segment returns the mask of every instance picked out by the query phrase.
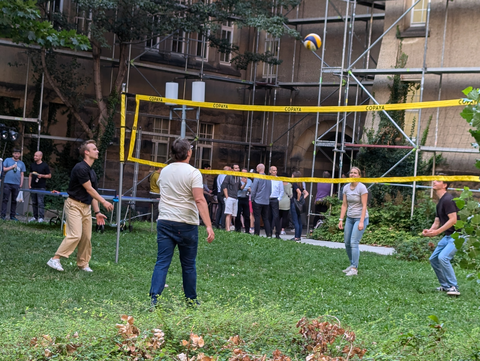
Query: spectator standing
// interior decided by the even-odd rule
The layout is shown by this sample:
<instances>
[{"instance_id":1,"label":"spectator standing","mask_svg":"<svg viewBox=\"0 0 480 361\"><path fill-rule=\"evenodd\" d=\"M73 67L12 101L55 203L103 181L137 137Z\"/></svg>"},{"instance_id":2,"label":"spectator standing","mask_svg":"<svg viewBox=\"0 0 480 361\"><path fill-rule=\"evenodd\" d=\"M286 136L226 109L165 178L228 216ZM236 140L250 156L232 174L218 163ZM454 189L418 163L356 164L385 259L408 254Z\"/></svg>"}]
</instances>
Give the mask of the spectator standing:
<instances>
[{"instance_id":1,"label":"spectator standing","mask_svg":"<svg viewBox=\"0 0 480 361\"><path fill-rule=\"evenodd\" d=\"M343 188L343 200L338 227L340 229L344 229L344 237L346 252L351 265L342 271L348 276L354 276L358 274L359 256L360 255L359 244L369 222L367 206L368 196L368 190L364 184L360 182L355 182L353 178L360 178L362 175L360 169L356 167L352 167L349 174L353 182L346 184ZM347 217L344 228L343 224L343 220L346 213Z\"/></svg>"},{"instance_id":2,"label":"spectator standing","mask_svg":"<svg viewBox=\"0 0 480 361\"><path fill-rule=\"evenodd\" d=\"M275 232L276 238L280 238L281 229L281 225L279 213L279 201L282 199L284 190L283 183L282 181L271 180L272 185L271 186L272 190L271 191L269 203L270 208L271 220L271 228L273 234L273 229L275 226ZM271 166L268 173L272 176L277 177L277 167Z\"/></svg>"},{"instance_id":3,"label":"spectator standing","mask_svg":"<svg viewBox=\"0 0 480 361\"><path fill-rule=\"evenodd\" d=\"M174 162L165 167L160 176L160 192L159 217L157 223L157 243L158 247L157 260L153 272L150 291L151 303L154 307L157 303L157 297L163 293L168 271L176 245L179 249L179 255L182 269L183 289L187 302L197 302L196 281L197 277L196 266L196 260L198 244L198 236L199 214L206 227L208 244L214 240L214 233L209 216L208 207L203 192L202 174L189 164L192 154L191 144L185 139L177 138L170 147Z\"/></svg>"},{"instance_id":4,"label":"spectator standing","mask_svg":"<svg viewBox=\"0 0 480 361\"><path fill-rule=\"evenodd\" d=\"M104 206L107 211L113 211L113 205L105 200L102 196L98 194L98 181L96 173L92 168L94 161L98 159L99 153L94 140L88 140L80 146L80 154L83 160L75 165L71 173L69 185L67 192L69 196L65 201L66 235L53 257L47 263L48 266L59 271L64 271L60 261L61 257L68 258L78 246L77 255L77 266L82 270L88 272L93 272L89 265L92 249L91 243L92 225L91 209L93 209L97 225L104 225L107 217L100 212L100 203Z\"/></svg>"},{"instance_id":5,"label":"spectator standing","mask_svg":"<svg viewBox=\"0 0 480 361\"><path fill-rule=\"evenodd\" d=\"M250 217L250 212L249 197L251 190L252 181L249 178L243 177L241 179L241 184L242 188L238 192L237 196L238 202L238 209L237 216L235 219L235 228L236 232L241 232L242 224L242 215L245 229L245 233L249 233ZM248 173L248 169L243 168L241 172Z\"/></svg>"},{"instance_id":6,"label":"spectator standing","mask_svg":"<svg viewBox=\"0 0 480 361\"><path fill-rule=\"evenodd\" d=\"M150 180L150 193L154 195L159 195L160 191L159 192L158 180L161 172L161 168L159 168L151 175Z\"/></svg>"},{"instance_id":7,"label":"spectator standing","mask_svg":"<svg viewBox=\"0 0 480 361\"><path fill-rule=\"evenodd\" d=\"M288 182L282 182L283 184L284 192L282 198L279 203L279 214L281 221L281 235L286 235L285 229L289 227L289 219L290 219L289 215L291 203L292 193L292 184ZM287 174L282 174L281 177L287 177Z\"/></svg>"},{"instance_id":8,"label":"spectator standing","mask_svg":"<svg viewBox=\"0 0 480 361\"><path fill-rule=\"evenodd\" d=\"M225 224L225 199L222 187L223 182L226 176L225 174L219 174L216 179L216 187L218 204L215 224L216 222L216 227L220 229L224 228ZM232 170L230 166L226 166L223 169L226 171Z\"/></svg>"},{"instance_id":9,"label":"spectator standing","mask_svg":"<svg viewBox=\"0 0 480 361\"><path fill-rule=\"evenodd\" d=\"M224 193L225 201L225 230L230 232L232 226L233 228L232 218L236 216L238 212L238 202L237 198L239 190L243 189L244 185L242 186L241 178L237 176L227 175L224 180L222 184L222 189ZM234 163L233 167L233 171L238 172L240 171L239 165Z\"/></svg>"},{"instance_id":10,"label":"spectator standing","mask_svg":"<svg viewBox=\"0 0 480 361\"><path fill-rule=\"evenodd\" d=\"M454 270L451 264L451 261L457 250L451 235L455 232L454 226L457 221L457 215L458 209L452 195L447 192L450 183L440 181L433 181L433 189L439 199L436 209L436 217L430 229L424 229L422 235L426 237L434 237L439 235L443 232L444 236L439 242L436 248L429 259L432 267L434 270L440 285L436 290L447 292L448 295L455 296L459 296L460 294Z\"/></svg>"},{"instance_id":11,"label":"spectator standing","mask_svg":"<svg viewBox=\"0 0 480 361\"><path fill-rule=\"evenodd\" d=\"M315 199L315 213L317 214L314 218L314 227L316 226L321 214L325 213L328 209L329 204L325 201L325 197L330 196L332 184L330 183L317 183L317 193ZM330 172L324 171L322 175L323 178L331 178Z\"/></svg>"},{"instance_id":12,"label":"spectator standing","mask_svg":"<svg viewBox=\"0 0 480 361\"><path fill-rule=\"evenodd\" d=\"M254 216L254 234L258 236L260 235L260 226L261 218L263 219L265 230L267 237L271 237L272 235L270 223L270 208L269 204L271 191L271 182L272 181L258 178L255 178L252 184L251 197ZM258 164L256 169L259 174L265 175L265 168L264 164Z\"/></svg>"},{"instance_id":13,"label":"spectator standing","mask_svg":"<svg viewBox=\"0 0 480 361\"><path fill-rule=\"evenodd\" d=\"M291 210L292 219L294 224L295 230L295 236L293 240L300 243L303 227L302 220L301 213L302 215L302 210L297 209L296 204L295 206L294 197L299 202L303 194L304 199L308 198L309 193L304 188L304 182L294 182L292 185L292 195L290 208ZM297 178L301 177L301 172L296 171L292 173L292 178Z\"/></svg>"},{"instance_id":14,"label":"spectator standing","mask_svg":"<svg viewBox=\"0 0 480 361\"><path fill-rule=\"evenodd\" d=\"M24 174L26 170L25 164L20 159L21 153L19 149L14 149L12 153L12 157L8 158L3 161L3 171L5 175L3 182L3 196L1 214L1 219L5 221L9 198L11 195L10 212L10 219L17 222L16 214L17 198L19 191L23 186Z\"/></svg>"},{"instance_id":15,"label":"spectator standing","mask_svg":"<svg viewBox=\"0 0 480 361\"><path fill-rule=\"evenodd\" d=\"M40 151L34 152L34 162L30 165L29 184L29 189L46 191L46 179L51 179L51 173L48 164L42 161L43 157L43 153ZM41 224L44 220L44 194L35 193L31 193L32 204L33 212L33 218L30 219L30 221L37 221Z\"/></svg>"}]
</instances>

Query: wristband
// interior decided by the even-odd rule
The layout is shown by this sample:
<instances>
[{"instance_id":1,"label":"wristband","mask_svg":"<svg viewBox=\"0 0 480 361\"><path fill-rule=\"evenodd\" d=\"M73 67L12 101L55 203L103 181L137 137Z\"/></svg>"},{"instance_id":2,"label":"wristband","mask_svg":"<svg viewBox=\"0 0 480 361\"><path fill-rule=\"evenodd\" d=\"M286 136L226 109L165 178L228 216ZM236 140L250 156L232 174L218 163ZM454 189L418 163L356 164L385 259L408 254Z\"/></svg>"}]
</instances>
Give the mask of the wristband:
<instances>
[{"instance_id":1,"label":"wristband","mask_svg":"<svg viewBox=\"0 0 480 361\"><path fill-rule=\"evenodd\" d=\"M95 212L94 213L95 216L100 213L100 211L97 211Z\"/></svg>"},{"instance_id":2,"label":"wristband","mask_svg":"<svg viewBox=\"0 0 480 361\"><path fill-rule=\"evenodd\" d=\"M339 221L343 221L343 218L339 218Z\"/></svg>"}]
</instances>

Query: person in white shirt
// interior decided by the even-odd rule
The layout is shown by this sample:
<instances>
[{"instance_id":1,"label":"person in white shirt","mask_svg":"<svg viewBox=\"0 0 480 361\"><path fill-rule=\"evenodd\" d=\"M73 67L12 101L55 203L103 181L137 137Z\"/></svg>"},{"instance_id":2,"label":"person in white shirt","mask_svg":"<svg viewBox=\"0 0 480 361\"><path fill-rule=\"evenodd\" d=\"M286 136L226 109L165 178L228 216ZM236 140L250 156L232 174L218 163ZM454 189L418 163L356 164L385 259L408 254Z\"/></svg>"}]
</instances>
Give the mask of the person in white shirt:
<instances>
[{"instance_id":1,"label":"person in white shirt","mask_svg":"<svg viewBox=\"0 0 480 361\"><path fill-rule=\"evenodd\" d=\"M273 228L275 227L276 238L280 238L281 228L281 221L279 213L279 201L282 199L284 191L283 182L279 181L272 180L271 182L272 184L269 204L270 208L271 222L271 230L273 234ZM269 169L269 175L276 177L277 175L277 167L271 166Z\"/></svg>"},{"instance_id":2,"label":"person in white shirt","mask_svg":"<svg viewBox=\"0 0 480 361\"><path fill-rule=\"evenodd\" d=\"M203 192L202 176L199 170L193 167L189 163L192 153L191 144L185 139L177 138L171 146L171 153L175 162L170 164L162 170L159 180L160 190L159 216L157 222L157 236L158 254L152 277L150 293L152 307L157 304L157 297L161 295L165 285L168 271L176 245L179 249L179 255L182 268L183 288L187 302L197 303L196 281L197 277L196 266L196 261L198 242L199 213L206 227L207 235L207 242L211 243L214 239L214 233L209 215L208 208Z\"/></svg>"}]
</instances>

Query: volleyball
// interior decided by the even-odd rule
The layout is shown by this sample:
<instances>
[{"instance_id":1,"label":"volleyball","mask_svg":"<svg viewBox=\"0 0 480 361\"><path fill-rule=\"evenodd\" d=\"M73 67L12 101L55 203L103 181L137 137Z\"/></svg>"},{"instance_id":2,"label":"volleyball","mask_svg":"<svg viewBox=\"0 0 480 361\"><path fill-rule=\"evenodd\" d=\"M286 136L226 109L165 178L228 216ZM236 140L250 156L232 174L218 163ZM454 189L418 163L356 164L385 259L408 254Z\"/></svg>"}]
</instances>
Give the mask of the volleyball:
<instances>
[{"instance_id":1,"label":"volleyball","mask_svg":"<svg viewBox=\"0 0 480 361\"><path fill-rule=\"evenodd\" d=\"M319 35L314 33L310 33L312 34L308 34L304 39L304 46L308 49L312 51L315 51L319 49L322 43L321 39Z\"/></svg>"}]
</instances>

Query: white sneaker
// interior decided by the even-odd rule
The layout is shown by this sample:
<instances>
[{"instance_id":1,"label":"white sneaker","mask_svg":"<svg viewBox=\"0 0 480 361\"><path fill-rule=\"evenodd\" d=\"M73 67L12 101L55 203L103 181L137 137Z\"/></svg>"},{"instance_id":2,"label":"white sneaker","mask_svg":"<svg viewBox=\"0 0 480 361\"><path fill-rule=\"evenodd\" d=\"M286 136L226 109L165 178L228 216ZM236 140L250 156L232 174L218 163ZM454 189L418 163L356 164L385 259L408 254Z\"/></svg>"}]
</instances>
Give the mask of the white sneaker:
<instances>
[{"instance_id":1,"label":"white sneaker","mask_svg":"<svg viewBox=\"0 0 480 361\"><path fill-rule=\"evenodd\" d=\"M282 230L280 234L281 235L286 235L286 234L285 230Z\"/></svg>"},{"instance_id":2,"label":"white sneaker","mask_svg":"<svg viewBox=\"0 0 480 361\"><path fill-rule=\"evenodd\" d=\"M43 223L44 221L44 219L43 218L39 218L38 221L38 223Z\"/></svg>"},{"instance_id":3,"label":"white sneaker","mask_svg":"<svg viewBox=\"0 0 480 361\"><path fill-rule=\"evenodd\" d=\"M64 270L61 264L59 259L55 259L51 258L47 263L48 266L58 271L64 271Z\"/></svg>"},{"instance_id":4,"label":"white sneaker","mask_svg":"<svg viewBox=\"0 0 480 361\"><path fill-rule=\"evenodd\" d=\"M348 267L341 272L347 273L351 270L353 266L350 266Z\"/></svg>"},{"instance_id":5,"label":"white sneaker","mask_svg":"<svg viewBox=\"0 0 480 361\"><path fill-rule=\"evenodd\" d=\"M87 272L93 272L93 270L88 266L87 266L83 268L80 268L80 270Z\"/></svg>"},{"instance_id":6,"label":"white sneaker","mask_svg":"<svg viewBox=\"0 0 480 361\"><path fill-rule=\"evenodd\" d=\"M35 222L36 220L36 218L32 217L27 221L30 222Z\"/></svg>"},{"instance_id":7,"label":"white sneaker","mask_svg":"<svg viewBox=\"0 0 480 361\"><path fill-rule=\"evenodd\" d=\"M235 226L233 225L230 226L230 231L235 231Z\"/></svg>"},{"instance_id":8,"label":"white sneaker","mask_svg":"<svg viewBox=\"0 0 480 361\"><path fill-rule=\"evenodd\" d=\"M346 274L346 276L353 276L358 274L358 273L357 269L352 267Z\"/></svg>"}]
</instances>

